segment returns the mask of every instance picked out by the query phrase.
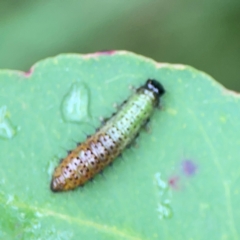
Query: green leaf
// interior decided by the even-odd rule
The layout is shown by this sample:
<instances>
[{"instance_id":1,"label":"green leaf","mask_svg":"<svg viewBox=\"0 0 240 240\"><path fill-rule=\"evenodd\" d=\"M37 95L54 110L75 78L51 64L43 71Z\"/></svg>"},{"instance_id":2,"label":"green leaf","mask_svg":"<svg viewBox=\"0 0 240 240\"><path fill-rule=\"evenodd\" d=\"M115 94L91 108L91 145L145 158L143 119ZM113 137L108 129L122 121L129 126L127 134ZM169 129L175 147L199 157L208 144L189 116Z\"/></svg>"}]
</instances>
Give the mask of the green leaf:
<instances>
[{"instance_id":1,"label":"green leaf","mask_svg":"<svg viewBox=\"0 0 240 240\"><path fill-rule=\"evenodd\" d=\"M240 220L239 199L239 158L240 154L239 95L226 90L207 75L190 67L181 65L159 64L149 59L127 52L126 51L87 55L78 55L66 54L44 60L34 65L29 73L4 70L0 72L0 157L1 161L0 176L0 239L132 239L136 240L157 239L239 239L240 232L237 224ZM108 167L103 174L96 177L93 182L87 183L84 188L62 193L52 193L49 186L52 174L60 159L66 156L66 151L74 148L79 141L84 141L86 134L92 134L100 124L98 117L108 117L115 111L111 105L124 101L131 93L129 85L137 87L143 84L149 78L154 78L160 81L167 91L162 100L162 110L156 110L150 122L150 132L142 131L135 147L125 150L122 158L116 159L112 167Z\"/></svg>"}]
</instances>

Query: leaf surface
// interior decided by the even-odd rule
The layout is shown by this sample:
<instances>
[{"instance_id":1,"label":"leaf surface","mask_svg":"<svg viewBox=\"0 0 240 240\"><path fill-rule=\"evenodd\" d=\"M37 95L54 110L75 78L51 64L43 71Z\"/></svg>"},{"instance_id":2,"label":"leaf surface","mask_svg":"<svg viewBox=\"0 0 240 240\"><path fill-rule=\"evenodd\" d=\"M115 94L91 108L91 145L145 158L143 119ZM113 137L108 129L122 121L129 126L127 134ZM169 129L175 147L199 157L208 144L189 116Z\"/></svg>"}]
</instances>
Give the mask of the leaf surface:
<instances>
[{"instance_id":1,"label":"leaf surface","mask_svg":"<svg viewBox=\"0 0 240 240\"><path fill-rule=\"evenodd\" d=\"M237 224L240 220L239 199L239 158L240 140L239 111L240 107L239 96L225 89L206 74L187 66L180 65L160 64L146 58L128 52L120 51L82 55L67 54L43 60L34 65L29 73L5 70L0 71L0 157L1 161L0 176L0 239L132 239L136 240L159 239L239 239L240 232ZM54 193L49 189L51 176L60 159L66 156L67 152L75 147L77 142L85 141L86 134L93 134L100 124L98 117L109 117L114 112L113 103L122 103L130 94L129 85L138 87L150 78L158 79L167 91L162 100L162 110L156 110L150 121L150 132L142 130L136 146L124 151L122 157L115 160L113 166L106 168L102 175L96 176L93 182L87 183L84 188L62 193Z\"/></svg>"}]
</instances>

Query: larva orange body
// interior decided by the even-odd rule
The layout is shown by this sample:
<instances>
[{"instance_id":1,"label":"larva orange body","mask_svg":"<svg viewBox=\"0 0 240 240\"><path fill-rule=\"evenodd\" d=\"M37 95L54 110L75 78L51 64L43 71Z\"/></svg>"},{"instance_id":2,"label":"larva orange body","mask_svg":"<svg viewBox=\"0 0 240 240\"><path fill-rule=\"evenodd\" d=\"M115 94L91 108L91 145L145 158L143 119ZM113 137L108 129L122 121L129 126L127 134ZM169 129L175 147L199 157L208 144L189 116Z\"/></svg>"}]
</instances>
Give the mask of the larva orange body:
<instances>
[{"instance_id":1,"label":"larva orange body","mask_svg":"<svg viewBox=\"0 0 240 240\"><path fill-rule=\"evenodd\" d=\"M55 170L52 178L51 187L52 191L64 191L76 188L77 186L81 186L113 161L124 149L128 145L133 141L142 126L144 125L151 115L155 107L159 105L159 99L165 92L161 84L155 80L148 80L142 87L138 88L134 94L130 96L128 100L124 102L119 111L113 116L93 135L71 152L60 164Z\"/></svg>"}]
</instances>

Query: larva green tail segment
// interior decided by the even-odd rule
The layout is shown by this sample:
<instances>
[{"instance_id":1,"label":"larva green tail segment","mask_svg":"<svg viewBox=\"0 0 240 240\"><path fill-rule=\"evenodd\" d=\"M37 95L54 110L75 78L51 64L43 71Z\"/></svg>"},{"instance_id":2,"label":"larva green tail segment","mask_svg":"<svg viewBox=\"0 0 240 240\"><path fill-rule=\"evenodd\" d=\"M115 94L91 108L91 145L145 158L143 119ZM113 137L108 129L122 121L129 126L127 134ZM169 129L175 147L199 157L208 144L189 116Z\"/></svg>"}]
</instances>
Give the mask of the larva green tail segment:
<instances>
[{"instance_id":1,"label":"larva green tail segment","mask_svg":"<svg viewBox=\"0 0 240 240\"><path fill-rule=\"evenodd\" d=\"M141 128L151 116L155 107L159 106L159 100L165 91L162 85L157 80L146 80L148 81L126 100L117 113L110 118L98 131L75 149L71 151L69 155L65 158L55 170L52 179L51 186L51 190L55 192L70 190L83 185L89 180L93 178L97 173L101 171L115 159L134 139L139 132Z\"/></svg>"}]
</instances>

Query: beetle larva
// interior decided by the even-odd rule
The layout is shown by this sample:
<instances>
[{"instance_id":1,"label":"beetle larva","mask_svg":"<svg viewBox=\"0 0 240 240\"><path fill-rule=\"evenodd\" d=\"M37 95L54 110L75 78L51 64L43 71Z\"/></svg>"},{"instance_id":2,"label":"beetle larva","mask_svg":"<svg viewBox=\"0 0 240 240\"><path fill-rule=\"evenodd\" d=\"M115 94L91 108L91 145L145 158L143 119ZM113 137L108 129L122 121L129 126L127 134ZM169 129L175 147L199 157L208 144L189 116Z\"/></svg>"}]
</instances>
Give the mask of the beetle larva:
<instances>
[{"instance_id":1,"label":"beetle larva","mask_svg":"<svg viewBox=\"0 0 240 240\"><path fill-rule=\"evenodd\" d=\"M108 165L133 141L140 130L142 126L144 126L150 117L155 107L159 106L160 98L164 93L165 91L163 87L158 81L149 79L145 84L137 89L135 93L130 96L121 106L116 114L113 115L110 119L105 122L105 124L84 142L79 145L78 147L71 151L55 170L52 178L51 189L53 192L70 190L82 185Z\"/></svg>"}]
</instances>

